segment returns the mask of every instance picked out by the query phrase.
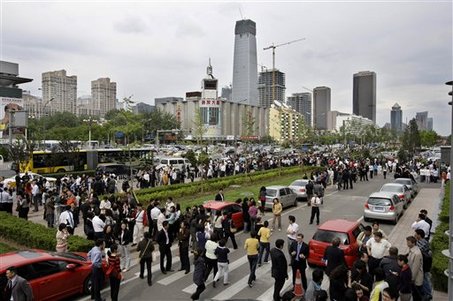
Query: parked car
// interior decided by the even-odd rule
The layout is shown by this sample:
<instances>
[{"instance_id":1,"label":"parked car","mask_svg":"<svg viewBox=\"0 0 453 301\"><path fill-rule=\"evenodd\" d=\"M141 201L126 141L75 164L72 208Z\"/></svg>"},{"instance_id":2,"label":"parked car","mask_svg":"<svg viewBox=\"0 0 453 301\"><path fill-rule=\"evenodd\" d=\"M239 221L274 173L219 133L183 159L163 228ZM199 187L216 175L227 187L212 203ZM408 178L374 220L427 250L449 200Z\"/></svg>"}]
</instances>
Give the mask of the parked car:
<instances>
[{"instance_id":1,"label":"parked car","mask_svg":"<svg viewBox=\"0 0 453 301\"><path fill-rule=\"evenodd\" d=\"M131 173L131 169L128 165L124 164L116 163L102 163L98 165L96 169L96 173L103 173L114 174L117 176L129 176ZM134 170L132 170L132 174L136 174Z\"/></svg>"},{"instance_id":2,"label":"parked car","mask_svg":"<svg viewBox=\"0 0 453 301\"><path fill-rule=\"evenodd\" d=\"M342 219L328 220L320 226L318 228L313 237L309 242L309 251L308 264L311 266L325 266L323 258L326 248L331 245L333 238L339 237L341 242L340 247L344 252L345 256L345 261L350 269L355 261L359 258L357 238L360 232L364 230L364 226L360 223L356 221L350 221Z\"/></svg>"},{"instance_id":3,"label":"parked car","mask_svg":"<svg viewBox=\"0 0 453 301\"><path fill-rule=\"evenodd\" d=\"M204 208L209 209L211 209L211 212L214 217L216 213L216 212L220 210L224 213L226 212L227 214L231 213L234 226L238 229L242 229L244 225L243 215L242 210L242 206L239 204L233 202L225 201L216 201L212 200L203 204Z\"/></svg>"},{"instance_id":4,"label":"parked car","mask_svg":"<svg viewBox=\"0 0 453 301\"><path fill-rule=\"evenodd\" d=\"M156 169L160 169L169 166L180 170L183 171L188 167L186 166L191 166L190 161L187 159L180 157L163 157L161 158L157 158L154 160L156 165Z\"/></svg>"},{"instance_id":5,"label":"parked car","mask_svg":"<svg viewBox=\"0 0 453 301\"><path fill-rule=\"evenodd\" d=\"M412 203L412 196L411 192L407 186L403 184L395 183L387 183L382 186L380 190L382 192L390 192L396 194L403 202L404 208L406 208L408 204Z\"/></svg>"},{"instance_id":6,"label":"parked car","mask_svg":"<svg viewBox=\"0 0 453 301\"><path fill-rule=\"evenodd\" d=\"M87 253L60 253L37 250L26 250L7 253L0 256L0 291L3 292L8 281L6 277L6 269L11 266L16 266L18 274L29 282L33 292L34 300L38 300L42 301L49 300L61 300L77 294L89 294L91 287L91 262L87 260Z\"/></svg>"},{"instance_id":7,"label":"parked car","mask_svg":"<svg viewBox=\"0 0 453 301\"><path fill-rule=\"evenodd\" d=\"M294 181L288 186L296 193L298 199L307 199L307 195L305 186L307 185L309 180L303 179L299 179Z\"/></svg>"},{"instance_id":8,"label":"parked car","mask_svg":"<svg viewBox=\"0 0 453 301\"><path fill-rule=\"evenodd\" d=\"M292 189L286 186L269 186L267 187L266 188L266 199L265 208L268 209L272 209L273 203L274 198L278 198L283 208L285 208L291 206L297 206L297 196Z\"/></svg>"},{"instance_id":9,"label":"parked car","mask_svg":"<svg viewBox=\"0 0 453 301\"><path fill-rule=\"evenodd\" d=\"M39 179L43 178L47 179L45 180L50 183L50 187L55 187L57 179L53 177L45 177L41 175L36 173L31 172L27 172L27 174L32 182L34 180L39 180ZM3 183L5 187L15 187L16 185L16 183L15 176L11 177L10 177L3 180ZM20 173L19 175L22 179L25 175L25 173Z\"/></svg>"},{"instance_id":10,"label":"parked car","mask_svg":"<svg viewBox=\"0 0 453 301\"><path fill-rule=\"evenodd\" d=\"M406 185L411 192L412 196L412 200L417 195L419 191L419 187L417 182L410 178L398 178L394 180L394 183L397 183Z\"/></svg>"},{"instance_id":11,"label":"parked car","mask_svg":"<svg viewBox=\"0 0 453 301\"><path fill-rule=\"evenodd\" d=\"M363 216L365 221L370 221L371 219L378 220L385 220L392 221L395 225L399 218L404 212L404 201L392 192L377 192L372 194L371 194L365 204Z\"/></svg>"}]
</instances>

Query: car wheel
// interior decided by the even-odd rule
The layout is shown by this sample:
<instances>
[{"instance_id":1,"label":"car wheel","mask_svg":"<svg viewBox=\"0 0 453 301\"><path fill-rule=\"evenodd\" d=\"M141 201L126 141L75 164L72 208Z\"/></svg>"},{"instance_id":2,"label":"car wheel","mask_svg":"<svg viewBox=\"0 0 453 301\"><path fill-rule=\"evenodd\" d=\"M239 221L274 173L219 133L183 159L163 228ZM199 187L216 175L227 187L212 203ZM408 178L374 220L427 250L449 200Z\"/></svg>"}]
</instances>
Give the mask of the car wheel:
<instances>
[{"instance_id":1,"label":"car wheel","mask_svg":"<svg viewBox=\"0 0 453 301\"><path fill-rule=\"evenodd\" d=\"M295 206L293 207L297 207L298 203L297 198L296 198L293 205Z\"/></svg>"},{"instance_id":2,"label":"car wheel","mask_svg":"<svg viewBox=\"0 0 453 301\"><path fill-rule=\"evenodd\" d=\"M87 295L89 295L91 292L92 284L91 277L91 273L85 280L83 284L83 293Z\"/></svg>"},{"instance_id":3,"label":"car wheel","mask_svg":"<svg viewBox=\"0 0 453 301\"><path fill-rule=\"evenodd\" d=\"M64 173L67 172L63 169L59 169L58 168L57 173Z\"/></svg>"},{"instance_id":4,"label":"car wheel","mask_svg":"<svg viewBox=\"0 0 453 301\"><path fill-rule=\"evenodd\" d=\"M392 222L392 224L396 225L398 221L399 217L398 214Z\"/></svg>"}]
</instances>

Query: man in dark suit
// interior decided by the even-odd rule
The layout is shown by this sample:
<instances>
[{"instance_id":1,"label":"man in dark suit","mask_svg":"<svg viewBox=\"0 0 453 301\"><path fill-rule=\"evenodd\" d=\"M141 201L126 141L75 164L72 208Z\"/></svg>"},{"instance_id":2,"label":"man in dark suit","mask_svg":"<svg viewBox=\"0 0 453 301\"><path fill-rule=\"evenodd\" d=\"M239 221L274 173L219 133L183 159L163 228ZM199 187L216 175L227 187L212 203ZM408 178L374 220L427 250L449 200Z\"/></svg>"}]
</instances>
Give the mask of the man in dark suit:
<instances>
[{"instance_id":1,"label":"man in dark suit","mask_svg":"<svg viewBox=\"0 0 453 301\"><path fill-rule=\"evenodd\" d=\"M168 232L169 224L168 226L168 221L164 221L162 224L163 228L159 232L157 236L157 243L159 244L160 260L160 264L161 272L166 275L167 271L174 272L171 268L172 264L172 260L171 247L170 236ZM166 265L164 268L164 259L166 256Z\"/></svg>"},{"instance_id":2,"label":"man in dark suit","mask_svg":"<svg viewBox=\"0 0 453 301\"><path fill-rule=\"evenodd\" d=\"M225 201L224 192L223 194L223 189L220 189L218 193L215 197L215 201Z\"/></svg>"},{"instance_id":3,"label":"man in dark suit","mask_svg":"<svg viewBox=\"0 0 453 301\"><path fill-rule=\"evenodd\" d=\"M33 301L33 293L31 287L27 281L23 278L17 275L17 271L16 267L9 267L6 271L6 275L8 279L7 288L6 286L7 294L4 300L25 301Z\"/></svg>"},{"instance_id":4,"label":"man in dark suit","mask_svg":"<svg viewBox=\"0 0 453 301\"><path fill-rule=\"evenodd\" d=\"M326 273L329 277L331 271L335 268L340 265L347 265L345 264L344 255L344 251L339 248L340 242L340 238L337 237L332 240L332 245L326 248L323 259L327 263L326 268Z\"/></svg>"},{"instance_id":5,"label":"man in dark suit","mask_svg":"<svg viewBox=\"0 0 453 301\"><path fill-rule=\"evenodd\" d=\"M306 261L308 257L309 253L309 248L307 244L303 241L304 235L298 232L296 241L293 241L290 247L289 252L291 256L291 263L293 274L293 286L295 285L295 281L297 272L298 269L301 275L302 283L305 292L307 288L307 280L305 272L307 265Z\"/></svg>"},{"instance_id":6,"label":"man in dark suit","mask_svg":"<svg viewBox=\"0 0 453 301\"><path fill-rule=\"evenodd\" d=\"M287 267L288 265L287 261L282 249L283 249L284 241L283 239L277 239L275 243L275 247L271 249L270 253L271 257L272 264L271 275L275 280L273 298L274 301L281 301L280 293L281 289L282 289L286 279L288 279Z\"/></svg>"}]
</instances>

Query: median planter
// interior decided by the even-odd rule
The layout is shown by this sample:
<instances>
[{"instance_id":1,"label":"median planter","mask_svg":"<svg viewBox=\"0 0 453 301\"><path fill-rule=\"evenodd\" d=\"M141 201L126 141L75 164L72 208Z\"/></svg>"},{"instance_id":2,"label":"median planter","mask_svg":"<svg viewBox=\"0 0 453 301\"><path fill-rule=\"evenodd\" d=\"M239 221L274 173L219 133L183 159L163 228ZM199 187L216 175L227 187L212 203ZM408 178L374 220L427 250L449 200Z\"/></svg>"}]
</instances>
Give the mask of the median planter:
<instances>
[{"instance_id":1,"label":"median planter","mask_svg":"<svg viewBox=\"0 0 453 301\"><path fill-rule=\"evenodd\" d=\"M43 225L34 223L11 215L4 212L0 212L0 235L3 239L14 241L21 245L32 248L54 251L56 243L56 229L48 228ZM88 252L93 245L93 242L78 236L70 236L68 241L69 247L69 251L73 251Z\"/></svg>"}]
</instances>

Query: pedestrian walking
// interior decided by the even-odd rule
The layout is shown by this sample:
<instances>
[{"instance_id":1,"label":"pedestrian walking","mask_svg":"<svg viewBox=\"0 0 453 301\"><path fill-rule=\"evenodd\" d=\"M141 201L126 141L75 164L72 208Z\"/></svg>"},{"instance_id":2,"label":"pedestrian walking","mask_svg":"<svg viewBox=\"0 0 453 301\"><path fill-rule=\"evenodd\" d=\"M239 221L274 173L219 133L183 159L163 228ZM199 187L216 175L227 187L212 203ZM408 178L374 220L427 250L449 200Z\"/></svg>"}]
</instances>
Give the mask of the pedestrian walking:
<instances>
[{"instance_id":1,"label":"pedestrian walking","mask_svg":"<svg viewBox=\"0 0 453 301\"><path fill-rule=\"evenodd\" d=\"M246 251L248 262L249 260L250 275L248 279L248 283L249 287L253 287L253 283L256 281L256 277L255 273L257 265L258 260L259 242L254 231L250 232L250 237L245 240L244 248Z\"/></svg>"},{"instance_id":2,"label":"pedestrian walking","mask_svg":"<svg viewBox=\"0 0 453 301\"><path fill-rule=\"evenodd\" d=\"M304 237L303 233L298 233L297 236L296 241L293 241L290 247L291 264L292 268L293 276L292 282L294 287L295 283L297 271L299 271L301 275L302 285L305 291L307 288L307 280L305 272L307 265L306 259L308 258L309 253L309 249L307 244L303 241Z\"/></svg>"},{"instance_id":3,"label":"pedestrian walking","mask_svg":"<svg viewBox=\"0 0 453 301\"><path fill-rule=\"evenodd\" d=\"M138 245L136 244L143 239L144 231L144 224L146 212L147 211L143 210L142 204L138 203L137 206L137 210L134 217L135 222L133 232L133 241L132 246Z\"/></svg>"},{"instance_id":4,"label":"pedestrian walking","mask_svg":"<svg viewBox=\"0 0 453 301\"><path fill-rule=\"evenodd\" d=\"M230 251L225 245L227 244L223 238L219 243L219 246L216 248L215 253L217 257L218 265L218 270L214 278L214 283L220 278L220 274L223 274L223 282L224 286L229 284L228 280L229 270L229 262L228 255Z\"/></svg>"},{"instance_id":5,"label":"pedestrian walking","mask_svg":"<svg viewBox=\"0 0 453 301\"><path fill-rule=\"evenodd\" d=\"M167 274L167 272L173 272L172 268L171 270L172 262L171 245L168 230L169 224L168 226L168 221L164 221L162 230L159 231L157 238L157 243L159 244L160 262L160 267L161 271L163 274ZM164 267L164 261L166 258L166 264Z\"/></svg>"},{"instance_id":6,"label":"pedestrian walking","mask_svg":"<svg viewBox=\"0 0 453 301\"><path fill-rule=\"evenodd\" d=\"M5 300L33 301L33 292L30 285L27 280L23 278L17 274L17 268L13 266L6 268L6 276L8 280L5 290Z\"/></svg>"},{"instance_id":7,"label":"pedestrian walking","mask_svg":"<svg viewBox=\"0 0 453 301\"><path fill-rule=\"evenodd\" d=\"M152 262L152 253L155 249L149 232L145 232L144 234L144 238L139 242L136 249L139 253L140 272L139 277L140 279L144 279L144 273L145 265L146 263L147 273L147 280L148 286L152 286L152 272L151 268Z\"/></svg>"},{"instance_id":8,"label":"pedestrian walking","mask_svg":"<svg viewBox=\"0 0 453 301\"><path fill-rule=\"evenodd\" d=\"M191 295L191 299L194 300L198 300L200 296L200 295L205 289L205 272L206 268L205 261L203 255L203 251L201 250L197 250L195 251L194 252L194 267L193 280L197 287L196 291Z\"/></svg>"},{"instance_id":9,"label":"pedestrian walking","mask_svg":"<svg viewBox=\"0 0 453 301\"><path fill-rule=\"evenodd\" d=\"M56 252L67 252L68 248L67 247L67 241L70 234L69 233L67 229L67 227L65 223L60 223L58 230L56 234Z\"/></svg>"},{"instance_id":10,"label":"pedestrian walking","mask_svg":"<svg viewBox=\"0 0 453 301\"><path fill-rule=\"evenodd\" d=\"M189 249L190 239L190 232L188 228L188 224L184 221L180 223L180 228L177 234L178 243L180 260L181 262L181 267L179 271L185 270L185 274L188 274L190 271Z\"/></svg>"},{"instance_id":11,"label":"pedestrian walking","mask_svg":"<svg viewBox=\"0 0 453 301\"><path fill-rule=\"evenodd\" d=\"M296 241L296 236L299 230L299 227L297 223L296 225L296 219L293 215L289 215L288 217L289 223L287 230L286 229L288 244L288 253L290 253L290 247L293 241Z\"/></svg>"},{"instance_id":12,"label":"pedestrian walking","mask_svg":"<svg viewBox=\"0 0 453 301\"><path fill-rule=\"evenodd\" d=\"M102 267L102 255L104 251L104 241L101 239L97 239L94 246L88 253L88 259L92 264L91 268L92 270L91 278L92 284L91 295L91 299L94 299L96 301L102 301L101 294L101 290L103 286L104 280L104 275Z\"/></svg>"},{"instance_id":13,"label":"pedestrian walking","mask_svg":"<svg viewBox=\"0 0 453 301\"><path fill-rule=\"evenodd\" d=\"M274 198L273 201L272 211L273 213L273 219L272 230L276 229L275 228L275 225L277 222L278 230L281 231L281 216L283 208L282 207L281 203L280 203L278 198Z\"/></svg>"},{"instance_id":14,"label":"pedestrian walking","mask_svg":"<svg viewBox=\"0 0 453 301\"><path fill-rule=\"evenodd\" d=\"M374 270L379 267L380 263L384 256L388 251L392 244L382 237L382 233L378 231L373 233L373 237L368 240L366 244L369 257L368 268L369 266L369 272L374 276Z\"/></svg>"},{"instance_id":15,"label":"pedestrian walking","mask_svg":"<svg viewBox=\"0 0 453 301\"><path fill-rule=\"evenodd\" d=\"M269 226L269 222L267 220L263 222L263 227L260 228L257 235L258 235L259 239L259 249L258 266L261 266L262 261L264 252L266 252L265 256L264 257L264 263L267 263L269 258L270 252L270 243L269 239L271 235L271 230L267 227Z\"/></svg>"},{"instance_id":16,"label":"pedestrian walking","mask_svg":"<svg viewBox=\"0 0 453 301\"><path fill-rule=\"evenodd\" d=\"M407 247L409 248L408 259L408 265L410 266L412 274L412 293L413 301L422 301L422 289L424 275L423 270L423 256L419 248L416 244L416 238L413 236L408 236L406 239Z\"/></svg>"},{"instance_id":17,"label":"pedestrian walking","mask_svg":"<svg viewBox=\"0 0 453 301\"><path fill-rule=\"evenodd\" d=\"M205 248L205 257L206 267L205 280L207 280L211 271L213 271L213 279L218 272L217 256L215 253L215 251L219 245L218 242L219 237L216 232L215 232L206 243ZM215 287L215 282L213 282L213 286Z\"/></svg>"},{"instance_id":18,"label":"pedestrian walking","mask_svg":"<svg viewBox=\"0 0 453 301\"><path fill-rule=\"evenodd\" d=\"M131 263L131 258L129 248L129 244L132 240L131 234L128 228L128 224L127 220L123 220L121 223L120 230L119 234L117 235L119 242L119 247L121 255L121 268L123 272L127 272L129 270Z\"/></svg>"},{"instance_id":19,"label":"pedestrian walking","mask_svg":"<svg viewBox=\"0 0 453 301\"><path fill-rule=\"evenodd\" d=\"M266 187L262 186L260 189L259 193L259 197L260 205L261 212L263 212L263 216L265 211L266 197Z\"/></svg>"},{"instance_id":20,"label":"pedestrian walking","mask_svg":"<svg viewBox=\"0 0 453 301\"><path fill-rule=\"evenodd\" d=\"M111 297L112 301L118 301L118 297L120 285L121 280L123 279L123 275L121 273L120 260L120 256L118 253L118 244L112 244L108 253L109 277L110 283Z\"/></svg>"},{"instance_id":21,"label":"pedestrian walking","mask_svg":"<svg viewBox=\"0 0 453 301\"><path fill-rule=\"evenodd\" d=\"M234 250L238 248L235 238L235 234L237 230L237 229L232 219L232 214L230 213L226 213L226 211L224 214L224 218L222 222L222 226L224 233L225 245L227 242L229 237L231 239L233 246Z\"/></svg>"},{"instance_id":22,"label":"pedestrian walking","mask_svg":"<svg viewBox=\"0 0 453 301\"><path fill-rule=\"evenodd\" d=\"M320 208L319 207L321 206L322 202L321 198L317 195L316 194L311 198L310 202L311 208L311 212L310 223L308 224L313 224L313 221L316 215L317 225L319 225Z\"/></svg>"},{"instance_id":23,"label":"pedestrian walking","mask_svg":"<svg viewBox=\"0 0 453 301\"><path fill-rule=\"evenodd\" d=\"M277 239L275 243L275 247L271 249L270 253L271 255L272 266L271 271L271 275L275 281L274 285L273 300L276 301L280 301L281 299L280 293L286 280L288 277L287 269L288 265L285 255L283 251L284 241L283 239Z\"/></svg>"}]
</instances>

